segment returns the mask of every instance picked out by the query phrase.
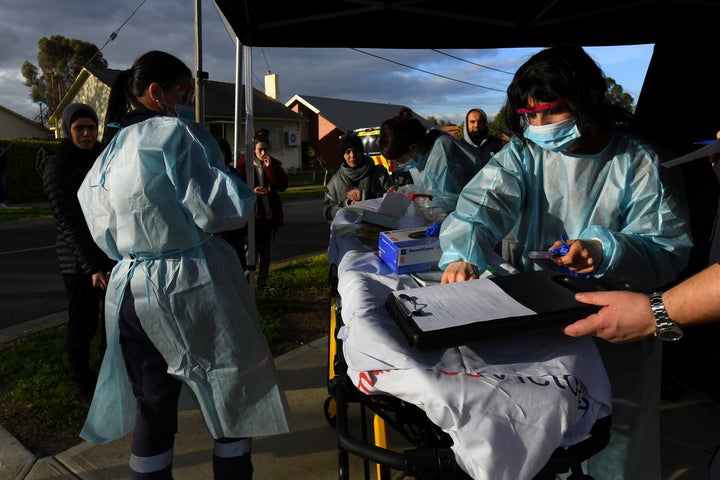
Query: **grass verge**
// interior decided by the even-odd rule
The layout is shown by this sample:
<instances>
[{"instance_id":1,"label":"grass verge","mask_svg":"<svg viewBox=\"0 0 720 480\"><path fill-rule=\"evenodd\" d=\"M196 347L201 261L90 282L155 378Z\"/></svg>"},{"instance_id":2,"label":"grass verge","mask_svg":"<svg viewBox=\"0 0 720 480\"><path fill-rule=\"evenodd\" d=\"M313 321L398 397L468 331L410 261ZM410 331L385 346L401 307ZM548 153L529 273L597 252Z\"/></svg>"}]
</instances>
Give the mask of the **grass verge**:
<instances>
[{"instance_id":1,"label":"grass verge","mask_svg":"<svg viewBox=\"0 0 720 480\"><path fill-rule=\"evenodd\" d=\"M49 219L53 218L52 213L49 207L14 207L12 208L0 209L0 223L6 223L27 221Z\"/></svg>"},{"instance_id":2,"label":"grass verge","mask_svg":"<svg viewBox=\"0 0 720 480\"><path fill-rule=\"evenodd\" d=\"M80 441L78 434L83 424L86 412L74 405L74 388L70 378L65 349L66 326L61 326L8 344L0 345L0 423L24 445L36 455L45 456L62 452ZM295 260L274 267L270 277L274 290L257 290L256 301L261 325L274 355L278 356L304 343L320 338L327 333L327 316L329 301L327 255L323 254Z\"/></svg>"},{"instance_id":3,"label":"grass verge","mask_svg":"<svg viewBox=\"0 0 720 480\"><path fill-rule=\"evenodd\" d=\"M322 185L309 185L307 186L290 187L286 191L278 193L282 201L309 198L324 197L325 187Z\"/></svg>"},{"instance_id":4,"label":"grass verge","mask_svg":"<svg viewBox=\"0 0 720 480\"><path fill-rule=\"evenodd\" d=\"M300 318L306 314L316 315L318 304L324 305L329 299L327 253L298 259L275 267L272 271L270 278L272 290L258 289L255 297L262 328L274 354L281 354L305 342L314 340L321 337L305 332L313 338L301 338L298 333L291 333L292 329L305 324ZM328 310L321 310L325 315ZM323 317L323 327L326 325ZM321 333L328 333L326 329Z\"/></svg>"}]
</instances>

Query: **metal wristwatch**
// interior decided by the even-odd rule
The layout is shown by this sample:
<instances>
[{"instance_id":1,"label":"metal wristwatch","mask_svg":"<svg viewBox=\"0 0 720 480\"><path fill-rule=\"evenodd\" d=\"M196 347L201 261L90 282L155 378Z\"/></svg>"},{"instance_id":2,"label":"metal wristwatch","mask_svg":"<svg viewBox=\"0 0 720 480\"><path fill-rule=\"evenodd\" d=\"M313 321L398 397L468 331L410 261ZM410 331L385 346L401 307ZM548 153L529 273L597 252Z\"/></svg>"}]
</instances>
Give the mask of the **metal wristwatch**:
<instances>
[{"instance_id":1,"label":"metal wristwatch","mask_svg":"<svg viewBox=\"0 0 720 480\"><path fill-rule=\"evenodd\" d=\"M656 323L656 327L655 336L665 341L675 341L679 340L683 337L683 333L679 326L669 318L662 300L662 292L654 292L650 294L650 301L651 307Z\"/></svg>"}]
</instances>

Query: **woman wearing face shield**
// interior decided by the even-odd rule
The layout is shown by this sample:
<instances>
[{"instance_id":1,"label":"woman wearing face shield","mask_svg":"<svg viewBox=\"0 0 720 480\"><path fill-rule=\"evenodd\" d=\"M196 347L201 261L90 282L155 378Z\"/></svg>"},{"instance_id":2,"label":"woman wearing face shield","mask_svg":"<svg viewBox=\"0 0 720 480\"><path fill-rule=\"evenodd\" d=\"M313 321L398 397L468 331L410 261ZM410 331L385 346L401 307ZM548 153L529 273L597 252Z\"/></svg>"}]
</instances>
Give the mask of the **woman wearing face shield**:
<instances>
[{"instance_id":1,"label":"woman wearing face shield","mask_svg":"<svg viewBox=\"0 0 720 480\"><path fill-rule=\"evenodd\" d=\"M647 291L672 282L686 264L691 245L684 198L660 179L659 154L650 146L617 128L613 109L605 101L606 87L604 75L595 62L579 47L558 47L542 50L520 67L509 87L505 115L507 128L514 134L508 146L496 154L461 193L456 208L443 223L440 238L443 254L440 261L444 283L474 279L487 267L485 256L510 232L517 242L513 257L520 260L516 266L525 271L539 268L528 257L528 252L560 246L560 239L567 237L569 250L555 261L575 273L592 275L628 289ZM627 346L599 345L613 390L613 430L610 446L589 461L589 473L601 478L660 479L659 444L660 344L654 339Z\"/></svg>"},{"instance_id":2,"label":"woman wearing face shield","mask_svg":"<svg viewBox=\"0 0 720 480\"><path fill-rule=\"evenodd\" d=\"M112 87L106 119L116 133L87 175L78 194L92 237L107 255L118 262L112 272L106 298L108 344L93 401L81 437L96 444L111 441L133 431L130 464L132 480L172 479L173 444L177 426L177 408L198 405L215 443L213 462L214 479L252 479L251 437L287 432L285 396L278 385L275 368L238 255L217 233L243 227L255 201L255 193L226 172L225 160L215 139L202 125L180 119L183 104L191 101L193 86L190 70L180 60L164 52L151 51L138 58L131 69L121 73Z\"/></svg>"}]
</instances>

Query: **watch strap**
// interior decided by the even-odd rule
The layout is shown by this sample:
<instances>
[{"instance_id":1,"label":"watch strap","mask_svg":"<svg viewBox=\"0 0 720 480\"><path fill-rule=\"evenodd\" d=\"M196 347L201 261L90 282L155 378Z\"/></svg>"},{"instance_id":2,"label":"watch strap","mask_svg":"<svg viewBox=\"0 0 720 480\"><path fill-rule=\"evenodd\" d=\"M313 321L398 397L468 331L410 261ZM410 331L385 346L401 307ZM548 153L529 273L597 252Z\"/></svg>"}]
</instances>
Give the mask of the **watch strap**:
<instances>
[{"instance_id":1,"label":"watch strap","mask_svg":"<svg viewBox=\"0 0 720 480\"><path fill-rule=\"evenodd\" d=\"M677 324L671 320L665 308L662 298L663 292L654 292L650 294L650 303L652 312L655 319L656 327L655 336L663 340L670 341L675 341L683 337L683 332Z\"/></svg>"}]
</instances>

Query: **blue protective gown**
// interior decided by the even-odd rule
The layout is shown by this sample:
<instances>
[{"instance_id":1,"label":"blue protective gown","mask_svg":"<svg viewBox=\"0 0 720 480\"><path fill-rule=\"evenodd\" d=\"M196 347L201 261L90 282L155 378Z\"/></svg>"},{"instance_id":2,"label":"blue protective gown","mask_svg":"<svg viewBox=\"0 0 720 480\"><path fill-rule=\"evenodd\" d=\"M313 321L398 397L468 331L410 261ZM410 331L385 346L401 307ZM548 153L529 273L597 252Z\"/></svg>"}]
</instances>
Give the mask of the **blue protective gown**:
<instances>
[{"instance_id":1,"label":"blue protective gown","mask_svg":"<svg viewBox=\"0 0 720 480\"><path fill-rule=\"evenodd\" d=\"M190 388L213 437L250 437L288 432L285 397L278 383L273 359L261 330L253 298L235 250L215 233L243 228L256 196L247 186L225 173L224 159L215 139L202 127L173 118L157 116L122 129L94 164L77 193L94 240L116 263L106 295L106 317L108 344L93 401L81 437L98 444L123 437L134 428L135 404L118 341L118 309L125 286L130 282L136 312L146 333L168 364L168 372ZM181 402L188 399L186 387Z\"/></svg>"},{"instance_id":2,"label":"blue protective gown","mask_svg":"<svg viewBox=\"0 0 720 480\"><path fill-rule=\"evenodd\" d=\"M453 209L459 195L463 188L484 165L478 151L474 150L470 145L458 140L444 132L431 130L428 135L437 135L430 147L423 155L418 157L416 165L409 170L414 183L402 188L410 192L432 194L436 205L444 208L449 211Z\"/></svg>"},{"instance_id":3,"label":"blue protective gown","mask_svg":"<svg viewBox=\"0 0 720 480\"><path fill-rule=\"evenodd\" d=\"M687 221L687 207L684 197L672 194L660 179L658 154L640 141L622 133L616 133L602 152L591 155L572 155L547 151L530 141L525 145L516 138L492 157L488 163L462 191L455 209L442 224L440 241L443 252L439 265L444 269L454 261L465 260L483 271L486 267L485 252L489 252L511 231L517 242L513 258L522 259L518 267L527 271L537 267L526 257L530 250L546 250L565 233L571 239L599 239L603 246L603 260L595 275L632 289L648 291L671 282L686 265L692 242ZM587 472L598 478L617 480L657 480L661 479L659 416L661 363L661 341L650 339L620 346L596 341L611 382L613 404L611 440L609 446L588 461Z\"/></svg>"},{"instance_id":4,"label":"blue protective gown","mask_svg":"<svg viewBox=\"0 0 720 480\"><path fill-rule=\"evenodd\" d=\"M518 267L527 271L537 267L527 257L528 251L546 250L565 233L569 239L599 239L603 246L603 260L595 275L640 291L655 288L671 282L686 265L692 242L687 221L687 207L683 197L671 194L661 182L657 154L646 145L627 135L618 132L600 153L589 155L571 155L543 150L529 140L525 146L516 137L511 140L508 147L495 154L481 171L463 190L455 209L442 225L440 240L443 252L440 262L441 269L455 261L464 260L484 270L486 266L483 252L490 251L511 231L517 242L515 257L522 259Z\"/></svg>"}]
</instances>

